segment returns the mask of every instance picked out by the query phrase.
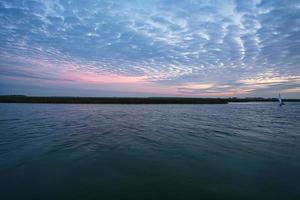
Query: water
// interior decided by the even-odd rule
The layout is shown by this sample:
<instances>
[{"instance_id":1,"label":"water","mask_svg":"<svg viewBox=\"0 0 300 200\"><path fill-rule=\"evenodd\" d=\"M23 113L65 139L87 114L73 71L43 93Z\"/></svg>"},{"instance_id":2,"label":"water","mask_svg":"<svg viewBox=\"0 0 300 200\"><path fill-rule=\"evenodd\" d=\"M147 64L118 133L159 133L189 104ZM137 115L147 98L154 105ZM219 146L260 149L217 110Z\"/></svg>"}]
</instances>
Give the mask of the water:
<instances>
[{"instance_id":1,"label":"water","mask_svg":"<svg viewBox=\"0 0 300 200\"><path fill-rule=\"evenodd\" d=\"M66 105L44 104L0 104L0 199L160 199L300 199L300 103L289 103L281 108L275 103L249 103L247 104L210 105Z\"/></svg>"}]
</instances>

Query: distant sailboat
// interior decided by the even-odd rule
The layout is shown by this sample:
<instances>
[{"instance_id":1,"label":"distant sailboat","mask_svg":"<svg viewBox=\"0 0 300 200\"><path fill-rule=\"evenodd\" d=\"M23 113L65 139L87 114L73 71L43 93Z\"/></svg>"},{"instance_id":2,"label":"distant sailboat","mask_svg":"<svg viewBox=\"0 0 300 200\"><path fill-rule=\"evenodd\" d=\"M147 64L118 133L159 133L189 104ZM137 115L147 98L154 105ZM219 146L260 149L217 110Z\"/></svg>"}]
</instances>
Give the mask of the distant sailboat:
<instances>
[{"instance_id":1,"label":"distant sailboat","mask_svg":"<svg viewBox=\"0 0 300 200\"><path fill-rule=\"evenodd\" d=\"M285 105L283 101L282 100L280 93L279 92L279 97L278 98L279 102L279 106L281 106Z\"/></svg>"}]
</instances>

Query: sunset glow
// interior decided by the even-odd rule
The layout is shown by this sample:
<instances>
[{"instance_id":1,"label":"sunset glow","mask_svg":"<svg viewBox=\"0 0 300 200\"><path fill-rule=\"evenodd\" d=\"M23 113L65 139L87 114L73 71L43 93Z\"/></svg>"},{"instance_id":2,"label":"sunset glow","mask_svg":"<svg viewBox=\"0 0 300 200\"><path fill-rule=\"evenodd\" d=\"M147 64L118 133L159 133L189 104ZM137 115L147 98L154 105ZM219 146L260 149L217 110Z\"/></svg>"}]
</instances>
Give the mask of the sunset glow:
<instances>
[{"instance_id":1,"label":"sunset glow","mask_svg":"<svg viewBox=\"0 0 300 200\"><path fill-rule=\"evenodd\" d=\"M92 0L82 1L41 0L29 1L19 1L1 0L0 5L0 94L50 95L105 96L182 96L205 97L252 96L275 97L280 91L285 97L299 98L300 76L300 38L299 1L290 1L286 3L280 0L268 1L261 0L249 1L155 1L118 1L112 0L96 1Z\"/></svg>"}]
</instances>

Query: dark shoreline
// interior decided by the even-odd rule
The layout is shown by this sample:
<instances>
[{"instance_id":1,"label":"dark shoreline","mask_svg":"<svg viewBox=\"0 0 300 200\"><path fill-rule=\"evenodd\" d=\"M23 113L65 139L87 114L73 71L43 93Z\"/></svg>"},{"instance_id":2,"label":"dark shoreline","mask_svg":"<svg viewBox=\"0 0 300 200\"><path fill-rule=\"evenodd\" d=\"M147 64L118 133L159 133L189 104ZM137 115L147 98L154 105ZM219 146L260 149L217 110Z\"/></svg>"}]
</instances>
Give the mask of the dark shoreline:
<instances>
[{"instance_id":1,"label":"dark shoreline","mask_svg":"<svg viewBox=\"0 0 300 200\"><path fill-rule=\"evenodd\" d=\"M19 96L0 96L0 103L43 103L66 104L225 104L229 102L225 99L217 98L176 98L171 97L161 98L151 97L147 98L127 97L41 97Z\"/></svg>"},{"instance_id":2,"label":"dark shoreline","mask_svg":"<svg viewBox=\"0 0 300 200\"><path fill-rule=\"evenodd\" d=\"M0 96L0 103L42 103L65 104L226 104L232 102L277 102L278 100L274 98L267 98L269 99L263 98L192 98L170 97L136 97L35 97L19 95L9 95L5 96ZM300 99L286 99L284 101L288 102L295 101L293 102L300 101Z\"/></svg>"}]
</instances>

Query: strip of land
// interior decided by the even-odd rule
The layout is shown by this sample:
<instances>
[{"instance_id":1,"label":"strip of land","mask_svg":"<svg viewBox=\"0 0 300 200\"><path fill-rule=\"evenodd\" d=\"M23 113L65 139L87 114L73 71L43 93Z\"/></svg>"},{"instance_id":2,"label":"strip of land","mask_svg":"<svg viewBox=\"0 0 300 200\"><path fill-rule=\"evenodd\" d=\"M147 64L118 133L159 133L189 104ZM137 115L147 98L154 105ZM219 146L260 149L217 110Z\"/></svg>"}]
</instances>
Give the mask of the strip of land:
<instances>
[{"instance_id":1,"label":"strip of land","mask_svg":"<svg viewBox=\"0 0 300 200\"><path fill-rule=\"evenodd\" d=\"M124 97L35 97L18 95L14 96L0 96L0 103L45 103L78 104L225 104L229 102L225 99L217 98L186 98L168 97L164 98L152 97L146 98Z\"/></svg>"},{"instance_id":2,"label":"strip of land","mask_svg":"<svg viewBox=\"0 0 300 200\"><path fill-rule=\"evenodd\" d=\"M43 103L66 104L226 104L230 102L276 102L279 101L275 98L192 98L170 97L150 97L146 98L126 97L38 97L19 95L5 95L0 97L0 103ZM285 99L284 102L300 101L300 99Z\"/></svg>"}]
</instances>

